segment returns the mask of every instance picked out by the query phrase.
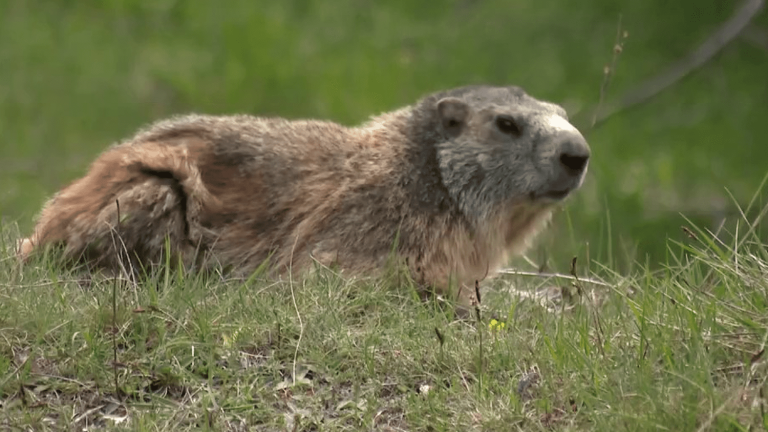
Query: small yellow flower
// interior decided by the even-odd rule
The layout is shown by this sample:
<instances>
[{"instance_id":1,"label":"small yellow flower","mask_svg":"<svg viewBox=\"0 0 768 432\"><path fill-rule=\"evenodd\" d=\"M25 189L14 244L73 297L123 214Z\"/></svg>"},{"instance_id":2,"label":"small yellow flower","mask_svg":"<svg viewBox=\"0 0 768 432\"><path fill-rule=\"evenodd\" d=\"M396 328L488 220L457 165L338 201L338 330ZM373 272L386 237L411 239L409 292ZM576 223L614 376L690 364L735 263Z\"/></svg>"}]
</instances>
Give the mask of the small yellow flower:
<instances>
[{"instance_id":1,"label":"small yellow flower","mask_svg":"<svg viewBox=\"0 0 768 432\"><path fill-rule=\"evenodd\" d=\"M506 324L495 319L492 319L489 323L489 329L492 331L500 331L504 329Z\"/></svg>"}]
</instances>

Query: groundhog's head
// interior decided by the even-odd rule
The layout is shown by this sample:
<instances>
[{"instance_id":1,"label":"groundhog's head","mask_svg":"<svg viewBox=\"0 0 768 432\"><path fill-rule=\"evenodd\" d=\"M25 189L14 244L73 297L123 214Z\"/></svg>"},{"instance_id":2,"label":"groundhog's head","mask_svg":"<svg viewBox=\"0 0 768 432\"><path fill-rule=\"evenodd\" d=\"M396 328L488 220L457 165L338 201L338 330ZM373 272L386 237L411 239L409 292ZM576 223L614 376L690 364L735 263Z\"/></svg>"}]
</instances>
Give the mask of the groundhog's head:
<instances>
[{"instance_id":1,"label":"groundhog's head","mask_svg":"<svg viewBox=\"0 0 768 432\"><path fill-rule=\"evenodd\" d=\"M587 169L590 150L586 141L576 128L569 123L564 109L557 105L535 99L517 87L470 86L447 91L429 96L421 101L418 111L427 118L439 136L435 141L437 161L444 185L465 214L481 218L491 216L508 205L531 203L545 209L557 203L581 186Z\"/></svg>"}]
</instances>

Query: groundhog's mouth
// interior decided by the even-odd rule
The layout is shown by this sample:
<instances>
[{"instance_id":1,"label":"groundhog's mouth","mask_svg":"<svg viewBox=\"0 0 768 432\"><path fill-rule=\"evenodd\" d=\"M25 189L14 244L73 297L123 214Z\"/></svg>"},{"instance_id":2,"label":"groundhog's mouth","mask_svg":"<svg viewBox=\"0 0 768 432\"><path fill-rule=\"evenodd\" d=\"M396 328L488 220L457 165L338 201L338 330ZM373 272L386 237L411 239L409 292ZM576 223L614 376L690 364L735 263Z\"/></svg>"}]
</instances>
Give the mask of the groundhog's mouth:
<instances>
[{"instance_id":1,"label":"groundhog's mouth","mask_svg":"<svg viewBox=\"0 0 768 432\"><path fill-rule=\"evenodd\" d=\"M572 188L565 188L567 189L556 190L552 190L542 193L531 193L531 199L538 201L549 201L551 202L560 201L567 197L572 191Z\"/></svg>"}]
</instances>

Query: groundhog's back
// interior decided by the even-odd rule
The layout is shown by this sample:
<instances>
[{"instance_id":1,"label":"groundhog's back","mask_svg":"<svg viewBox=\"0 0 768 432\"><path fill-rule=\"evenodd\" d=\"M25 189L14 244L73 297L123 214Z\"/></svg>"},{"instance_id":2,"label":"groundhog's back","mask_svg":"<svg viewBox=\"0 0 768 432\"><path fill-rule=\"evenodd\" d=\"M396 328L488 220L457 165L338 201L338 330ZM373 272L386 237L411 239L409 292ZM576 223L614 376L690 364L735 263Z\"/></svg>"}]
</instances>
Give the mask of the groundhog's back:
<instances>
[{"instance_id":1,"label":"groundhog's back","mask_svg":"<svg viewBox=\"0 0 768 432\"><path fill-rule=\"evenodd\" d=\"M311 254L326 263L346 257L328 256L329 251L353 250L345 260L358 259L357 263L345 263L350 267L372 267L382 263L369 261L374 257L383 257L392 244L404 197L397 198L396 180L405 163L397 132L371 124L361 128L346 128L334 123L318 121L289 121L281 119L265 119L243 116L223 118L194 116L159 124L122 147L126 151L157 146L174 147L187 154L189 169L196 170L194 185L182 174L180 179L187 189L191 207L190 232L215 253L217 260L249 271L269 257L277 266L303 265ZM194 216L194 206L200 208Z\"/></svg>"}]
</instances>

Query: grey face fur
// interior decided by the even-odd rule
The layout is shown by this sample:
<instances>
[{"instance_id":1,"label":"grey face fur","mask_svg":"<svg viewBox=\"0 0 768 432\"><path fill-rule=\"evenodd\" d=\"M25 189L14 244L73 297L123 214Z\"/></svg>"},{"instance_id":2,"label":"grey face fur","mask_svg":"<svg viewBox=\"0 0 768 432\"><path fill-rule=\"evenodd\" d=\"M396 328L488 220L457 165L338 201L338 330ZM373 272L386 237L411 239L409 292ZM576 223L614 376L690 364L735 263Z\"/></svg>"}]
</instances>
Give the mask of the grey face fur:
<instances>
[{"instance_id":1,"label":"grey face fur","mask_svg":"<svg viewBox=\"0 0 768 432\"><path fill-rule=\"evenodd\" d=\"M582 184L587 168L590 150L583 136L568 122L565 111L560 106L533 98L517 87L474 87L461 88L435 96L432 101L440 122L439 127L444 140L437 144L437 158L444 183L465 214L481 218L493 216L499 205L533 202L546 206L562 200Z\"/></svg>"}]
</instances>

